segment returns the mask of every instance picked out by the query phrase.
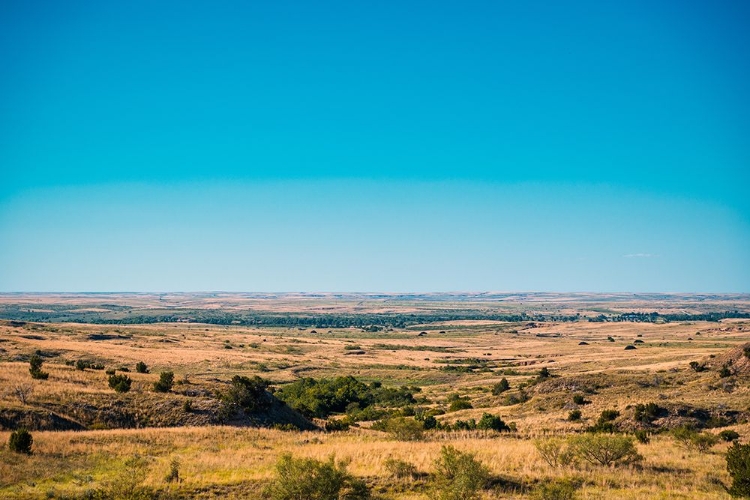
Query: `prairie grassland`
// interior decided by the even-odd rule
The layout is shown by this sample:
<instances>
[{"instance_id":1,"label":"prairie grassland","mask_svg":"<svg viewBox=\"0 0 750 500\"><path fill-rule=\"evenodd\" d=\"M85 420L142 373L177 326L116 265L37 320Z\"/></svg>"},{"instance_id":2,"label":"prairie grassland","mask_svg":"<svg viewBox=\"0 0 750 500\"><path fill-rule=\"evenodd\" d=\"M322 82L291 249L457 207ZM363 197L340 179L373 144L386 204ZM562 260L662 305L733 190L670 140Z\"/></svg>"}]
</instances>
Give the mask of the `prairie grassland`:
<instances>
[{"instance_id":1,"label":"prairie grassland","mask_svg":"<svg viewBox=\"0 0 750 500\"><path fill-rule=\"evenodd\" d=\"M120 471L125 460L135 455L145 456L149 463L146 484L156 488L165 487L164 476L168 473L170 461L176 458L180 461L182 482L175 488L192 495L233 492L241 497L253 485L269 480L273 475L273 466L282 452L291 452L297 456L324 460L334 453L337 459L349 461L349 471L364 478L385 498L410 498L392 491L392 481L383 462L390 457L408 461L422 472L430 472L442 446L448 444L473 453L490 468L492 474L506 483L501 491L487 492L486 498L524 498L525 492L541 481L552 478L574 478L582 484L578 493L580 498L728 498L720 484L728 482L721 445L708 454L680 449L669 436L657 436L648 444L637 447L644 458L643 465L614 468L586 466L572 468L551 468L538 456L531 439L524 437L481 437L481 433L459 433L419 442L399 442L372 431L356 431L329 434L226 427L70 432L38 432L34 434L36 453L29 457L14 455L2 450L0 493L4 498L29 498L57 494L79 494L105 483ZM744 435L750 430L747 425L736 428ZM410 492L413 498L427 498L419 493ZM8 433L0 433L0 439L7 439Z\"/></svg>"},{"instance_id":2,"label":"prairie grassland","mask_svg":"<svg viewBox=\"0 0 750 500\"><path fill-rule=\"evenodd\" d=\"M750 397L747 373L720 379L715 368L700 372L690 369L689 361L704 363L750 341L750 320L725 320L721 322L647 323L507 323L487 321L457 321L372 332L357 328L322 329L258 328L188 324L121 325L49 324L0 325L0 411L47 411L64 403L115 405L128 402L195 401L198 407L234 375L258 375L278 385L304 377L352 375L366 382L377 380L388 386L413 385L422 388L423 407L446 410L449 396L456 393L469 398L473 408L438 415L442 423L479 418L487 411L517 425L517 432L500 436L481 432L429 432L424 441L400 442L366 424L341 433L299 432L225 426L59 431L34 431L34 455L12 454L4 445L0 453L0 498L36 498L83 494L102 487L123 471L123 462L136 454L148 458L146 485L182 497L229 498L257 498L281 453L323 459L331 455L350 461L349 471L364 478L382 498L429 498L423 478L409 484L391 479L383 463L389 456L411 462L423 473L430 473L442 445L449 444L473 453L492 470L495 486L484 493L486 498L528 498L535 485L553 478L572 478L578 485L577 498L729 498L722 486L729 483L723 453L727 444L716 445L708 454L680 448L668 434L653 435L649 444L638 444L642 464L615 468L587 466L551 468L534 449L534 438L573 434L594 423L603 410L614 409L630 416L634 404L653 402L666 406L727 410L748 416ZM133 386L128 396L114 395L103 370L79 370L70 365L81 358L111 368L129 368ZM181 383L166 395L152 393L151 387L163 370L173 370ZM490 390L502 378L509 380L512 395L526 391L529 400L513 405ZM36 351L42 355L49 380L31 380L27 358ZM168 484L163 480L173 459L179 459L181 484ZM750 426L742 419L730 426L747 442ZM33 388L24 404L13 389L22 385ZM568 413L574 406L582 411L582 421L568 421ZM540 369L547 368L553 376L541 383L534 382ZM570 402L575 394L584 394L588 404L575 406ZM136 373L133 365L143 360L151 373ZM9 431L0 432L0 443L8 442Z\"/></svg>"}]
</instances>

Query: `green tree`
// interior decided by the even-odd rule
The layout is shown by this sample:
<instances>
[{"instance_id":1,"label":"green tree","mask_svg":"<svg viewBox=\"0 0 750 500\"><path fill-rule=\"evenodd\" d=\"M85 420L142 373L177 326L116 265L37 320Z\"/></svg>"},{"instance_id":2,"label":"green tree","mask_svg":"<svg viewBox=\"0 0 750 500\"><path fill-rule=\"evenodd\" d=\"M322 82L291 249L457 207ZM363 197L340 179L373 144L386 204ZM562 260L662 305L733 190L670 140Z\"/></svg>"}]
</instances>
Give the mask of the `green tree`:
<instances>
[{"instance_id":1,"label":"green tree","mask_svg":"<svg viewBox=\"0 0 750 500\"><path fill-rule=\"evenodd\" d=\"M740 444L736 441L728 450L726 456L727 470L732 480L732 484L728 492L733 496L742 497L750 497L750 444Z\"/></svg>"},{"instance_id":2,"label":"green tree","mask_svg":"<svg viewBox=\"0 0 750 500\"><path fill-rule=\"evenodd\" d=\"M507 391L511 388L509 382L504 376L500 381L493 386L492 391L493 395L497 396Z\"/></svg>"},{"instance_id":3,"label":"green tree","mask_svg":"<svg viewBox=\"0 0 750 500\"><path fill-rule=\"evenodd\" d=\"M165 372L161 372L159 381L155 382L153 387L155 392L168 392L172 389L174 381L174 373L171 371L167 371Z\"/></svg>"},{"instance_id":4,"label":"green tree","mask_svg":"<svg viewBox=\"0 0 750 500\"><path fill-rule=\"evenodd\" d=\"M39 355L35 354L31 356L29 361L30 365L29 371L33 379L45 380L49 378L49 373L42 371L43 359Z\"/></svg>"},{"instance_id":5,"label":"green tree","mask_svg":"<svg viewBox=\"0 0 750 500\"><path fill-rule=\"evenodd\" d=\"M129 391L131 387L132 381L127 375L121 375L116 374L109 376L108 381L109 387L113 389L119 393L124 393Z\"/></svg>"}]
</instances>

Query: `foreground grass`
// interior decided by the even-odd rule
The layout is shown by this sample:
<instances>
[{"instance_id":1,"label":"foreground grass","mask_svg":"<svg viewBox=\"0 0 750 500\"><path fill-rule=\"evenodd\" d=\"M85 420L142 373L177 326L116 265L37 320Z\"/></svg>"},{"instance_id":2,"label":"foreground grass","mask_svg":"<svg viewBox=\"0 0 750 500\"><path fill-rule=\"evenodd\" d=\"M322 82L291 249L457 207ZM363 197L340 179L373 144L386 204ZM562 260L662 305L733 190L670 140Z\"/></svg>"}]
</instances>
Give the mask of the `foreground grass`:
<instances>
[{"instance_id":1,"label":"foreground grass","mask_svg":"<svg viewBox=\"0 0 750 500\"><path fill-rule=\"evenodd\" d=\"M530 438L506 436L491 438L478 433L456 433L425 442L398 442L374 431L358 430L342 433L291 432L263 429L214 427L72 432L36 432L33 456L13 454L5 447L0 453L0 498L76 497L98 489L106 489L108 484L127 471L123 464L134 455L146 458L145 486L177 496L200 497L242 497L250 494L257 495L273 477L274 465L282 453L291 452L296 456L324 460L331 455L350 462L348 469L354 475L365 478L377 494L385 498L428 498L423 480L392 480L383 463L390 457L413 463L421 473L430 473L443 445L449 444L471 453L488 466L493 476L493 488L485 493L488 498L525 498L542 481L561 478L573 479L580 486L577 497L587 499L602 498L729 498L721 485L730 483L725 467L723 444L706 454L680 449L669 436L656 436L650 444L637 446L644 459L641 465L616 468L585 466L552 469L539 457ZM179 460L181 483L169 484L165 479L173 459ZM0 440L7 442L9 433L0 433ZM745 435L750 429L746 426L739 431Z\"/></svg>"}]
</instances>

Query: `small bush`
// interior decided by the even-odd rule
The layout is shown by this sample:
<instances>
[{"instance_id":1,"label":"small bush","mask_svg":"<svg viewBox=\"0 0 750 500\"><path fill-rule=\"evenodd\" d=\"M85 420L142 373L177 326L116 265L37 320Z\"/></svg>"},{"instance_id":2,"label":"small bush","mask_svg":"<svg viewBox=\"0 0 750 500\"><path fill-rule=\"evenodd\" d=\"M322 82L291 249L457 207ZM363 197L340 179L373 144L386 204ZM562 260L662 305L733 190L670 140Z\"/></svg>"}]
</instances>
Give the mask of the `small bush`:
<instances>
[{"instance_id":1,"label":"small bush","mask_svg":"<svg viewBox=\"0 0 750 500\"><path fill-rule=\"evenodd\" d=\"M350 424L342 419L336 419L332 420L325 421L324 428L326 432L331 432L344 431L349 430Z\"/></svg>"},{"instance_id":2,"label":"small bush","mask_svg":"<svg viewBox=\"0 0 750 500\"><path fill-rule=\"evenodd\" d=\"M469 500L479 498L479 492L486 484L489 478L489 470L471 454L462 452L451 446L442 446L440 457L435 462L434 482L435 498L441 500Z\"/></svg>"},{"instance_id":3,"label":"small bush","mask_svg":"<svg viewBox=\"0 0 750 500\"><path fill-rule=\"evenodd\" d=\"M505 392L511 388L509 383L506 378L503 377L499 382L493 385L492 390L493 395L497 396Z\"/></svg>"},{"instance_id":4,"label":"small bush","mask_svg":"<svg viewBox=\"0 0 750 500\"><path fill-rule=\"evenodd\" d=\"M136 372L139 373L145 374L149 373L149 370L147 366L143 361L139 361L135 366Z\"/></svg>"},{"instance_id":5,"label":"small bush","mask_svg":"<svg viewBox=\"0 0 750 500\"><path fill-rule=\"evenodd\" d=\"M167 371L165 372L161 372L159 381L155 382L153 387L155 392L161 392L165 393L170 391L172 389L174 381L174 373L171 371Z\"/></svg>"},{"instance_id":6,"label":"small bush","mask_svg":"<svg viewBox=\"0 0 750 500\"><path fill-rule=\"evenodd\" d=\"M581 411L576 409L569 412L567 419L570 421L580 421L582 417L582 413Z\"/></svg>"},{"instance_id":7,"label":"small bush","mask_svg":"<svg viewBox=\"0 0 750 500\"><path fill-rule=\"evenodd\" d=\"M384 420L379 427L380 429L392 434L395 439L402 441L418 441L424 439L424 428L422 423L412 418L400 417Z\"/></svg>"},{"instance_id":8,"label":"small bush","mask_svg":"<svg viewBox=\"0 0 750 500\"><path fill-rule=\"evenodd\" d=\"M499 417L488 413L484 413L479 421L476 425L477 429L484 430L491 430L500 432L505 431L510 431L510 427Z\"/></svg>"},{"instance_id":9,"label":"small bush","mask_svg":"<svg viewBox=\"0 0 750 500\"><path fill-rule=\"evenodd\" d=\"M309 458L294 458L289 454L283 454L276 465L276 477L266 492L272 500L332 500L336 499L363 500L370 498L369 491L365 483L349 474L346 470L346 463L342 462L336 463L333 456L324 462Z\"/></svg>"},{"instance_id":10,"label":"small bush","mask_svg":"<svg viewBox=\"0 0 750 500\"><path fill-rule=\"evenodd\" d=\"M575 456L567 440L560 438L550 438L543 440L538 440L533 443L541 457L549 466L557 468L573 464Z\"/></svg>"},{"instance_id":11,"label":"small bush","mask_svg":"<svg viewBox=\"0 0 750 500\"><path fill-rule=\"evenodd\" d=\"M131 387L132 381L127 375L119 375L115 374L108 377L108 381L109 387L113 389L119 393L125 393L129 391Z\"/></svg>"},{"instance_id":12,"label":"small bush","mask_svg":"<svg viewBox=\"0 0 750 500\"><path fill-rule=\"evenodd\" d=\"M448 409L449 412L453 412L466 409L472 409L473 407L470 401L466 399L456 399L451 402Z\"/></svg>"},{"instance_id":13,"label":"small bush","mask_svg":"<svg viewBox=\"0 0 750 500\"><path fill-rule=\"evenodd\" d=\"M750 444L740 444L736 441L728 450L726 456L727 470L732 480L732 484L728 491L732 496L743 497L750 497Z\"/></svg>"},{"instance_id":14,"label":"small bush","mask_svg":"<svg viewBox=\"0 0 750 500\"><path fill-rule=\"evenodd\" d=\"M696 361L692 361L688 364L692 370L696 372L703 372L707 370L705 363L700 363Z\"/></svg>"},{"instance_id":15,"label":"small bush","mask_svg":"<svg viewBox=\"0 0 750 500\"><path fill-rule=\"evenodd\" d=\"M736 441L740 438L740 434L733 430L728 430L728 429L720 432L718 436L722 440L728 442Z\"/></svg>"},{"instance_id":16,"label":"small bush","mask_svg":"<svg viewBox=\"0 0 750 500\"><path fill-rule=\"evenodd\" d=\"M649 424L653 421L657 419L665 410L656 404L652 402L645 404L638 404L635 406L634 419L639 422Z\"/></svg>"},{"instance_id":17,"label":"small bush","mask_svg":"<svg viewBox=\"0 0 750 500\"><path fill-rule=\"evenodd\" d=\"M434 415L427 415L429 416L425 417L422 423L425 430L436 429L434 428L438 427L438 422Z\"/></svg>"},{"instance_id":18,"label":"small bush","mask_svg":"<svg viewBox=\"0 0 750 500\"><path fill-rule=\"evenodd\" d=\"M547 367L542 367L544 368L541 368L538 374L538 378L541 379L545 379L550 377L551 375Z\"/></svg>"},{"instance_id":19,"label":"small bush","mask_svg":"<svg viewBox=\"0 0 750 500\"><path fill-rule=\"evenodd\" d=\"M573 402L578 405L585 405L590 403L590 401L585 400L585 397L581 394L577 394L573 396Z\"/></svg>"},{"instance_id":20,"label":"small bush","mask_svg":"<svg viewBox=\"0 0 750 500\"><path fill-rule=\"evenodd\" d=\"M601 465L606 466L633 463L643 459L637 452L633 438L628 436L616 435L594 434L585 434L571 437L569 441L571 448L577 457L594 465Z\"/></svg>"},{"instance_id":21,"label":"small bush","mask_svg":"<svg viewBox=\"0 0 750 500\"><path fill-rule=\"evenodd\" d=\"M602 432L613 433L617 431L614 421L621 414L616 410L608 410L610 409L602 411L595 425L587 429L590 432Z\"/></svg>"},{"instance_id":22,"label":"small bush","mask_svg":"<svg viewBox=\"0 0 750 500\"><path fill-rule=\"evenodd\" d=\"M650 437L649 432L645 430L640 429L635 431L634 435L637 441L642 444L648 444L650 441Z\"/></svg>"},{"instance_id":23,"label":"small bush","mask_svg":"<svg viewBox=\"0 0 750 500\"><path fill-rule=\"evenodd\" d=\"M29 371L33 379L45 380L49 378L49 373L45 372L41 370L43 363L43 359L39 355L35 354L31 356L29 361L30 365Z\"/></svg>"},{"instance_id":24,"label":"small bush","mask_svg":"<svg viewBox=\"0 0 750 500\"><path fill-rule=\"evenodd\" d=\"M168 473L165 477L165 481L169 483L175 482L179 482L181 481L179 472L180 464L179 460L175 458L171 460L170 465L170 469Z\"/></svg>"},{"instance_id":25,"label":"small bush","mask_svg":"<svg viewBox=\"0 0 750 500\"><path fill-rule=\"evenodd\" d=\"M415 465L408 462L390 457L384 461L384 467L393 478L398 479L416 479L419 474Z\"/></svg>"},{"instance_id":26,"label":"small bush","mask_svg":"<svg viewBox=\"0 0 750 500\"><path fill-rule=\"evenodd\" d=\"M183 411L187 413L191 413L193 411L192 402L192 401L188 399L189 400L185 400L183 404Z\"/></svg>"},{"instance_id":27,"label":"small bush","mask_svg":"<svg viewBox=\"0 0 750 500\"><path fill-rule=\"evenodd\" d=\"M715 445L719 442L719 437L713 434L705 432L699 432L692 428L683 426L672 430L672 435L676 442L683 447L692 450L696 450L702 453L706 453Z\"/></svg>"},{"instance_id":28,"label":"small bush","mask_svg":"<svg viewBox=\"0 0 750 500\"><path fill-rule=\"evenodd\" d=\"M21 428L12 432L8 443L10 450L17 453L21 453L29 455L32 453L33 438L30 432L26 428Z\"/></svg>"},{"instance_id":29,"label":"small bush","mask_svg":"<svg viewBox=\"0 0 750 500\"><path fill-rule=\"evenodd\" d=\"M724 378L728 377L732 375L732 371L731 370L727 365L723 365L719 372L719 374L720 378Z\"/></svg>"}]
</instances>

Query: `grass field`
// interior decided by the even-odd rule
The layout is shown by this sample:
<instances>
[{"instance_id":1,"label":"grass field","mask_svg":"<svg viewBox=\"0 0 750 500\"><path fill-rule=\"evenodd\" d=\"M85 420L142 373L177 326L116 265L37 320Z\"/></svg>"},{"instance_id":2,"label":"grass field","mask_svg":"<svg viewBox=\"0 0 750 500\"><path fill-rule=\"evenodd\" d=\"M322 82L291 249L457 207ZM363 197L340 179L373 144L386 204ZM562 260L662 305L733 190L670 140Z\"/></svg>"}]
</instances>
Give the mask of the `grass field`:
<instances>
[{"instance_id":1,"label":"grass field","mask_svg":"<svg viewBox=\"0 0 750 500\"><path fill-rule=\"evenodd\" d=\"M724 455L729 443L722 442L703 452L679 444L667 430L688 422L698 423L706 434L735 429L745 443L750 429L750 376L741 348L750 341L750 320L729 319L718 322L699 321L655 323L454 320L378 329L270 327L184 323L121 325L3 321L0 328L0 440L6 444L12 429L23 424L33 429L33 455L14 454L5 445L0 452L0 498L83 498L99 491L117 497L113 484L134 477L153 494L164 498L262 498L265 486L274 478L276 462L283 453L324 460L331 455L349 462L348 472L365 479L375 497L425 499L435 495L430 476L443 444L472 453L490 469L491 479L481 493L484 498L539 498L541 485L562 478L574 485L576 498L730 498L723 487L730 483ZM434 413L441 425L481 418L486 412L516 427L512 433L477 430L430 430L415 442L396 439L393 434L372 429L372 421L361 421L342 432L278 430L219 420L220 394L235 375L263 377L274 390L303 377L323 378L350 375L367 384L378 380L386 387L419 387L410 411ZM597 466L581 463L552 468L540 455L534 443L548 438L579 435L606 410L618 410L617 429L624 433L646 428L651 442L636 444L642 461L622 466ZM598 314L597 309L678 311L734 310L747 305L747 296L714 299L710 304L682 297L623 304L606 300L585 301L580 297L548 303L534 299L534 307ZM277 312L332 307L348 312L382 310L386 299L264 298ZM393 479L384 464L389 457L411 462L421 474L412 479ZM130 392L118 395L109 387L104 369L124 371L133 381ZM664 414L645 426L634 417L635 405L655 402ZM65 302L96 309L96 300L41 296L38 307ZM174 372L176 383L168 393L155 393L151 386L166 369ZM29 374L29 356L38 353L50 378L36 381ZM222 307L222 298L187 298L185 307ZM405 305L397 301L387 307L423 311L436 305L412 300ZM181 482L165 482L172 460L178 460ZM451 402L459 397L470 401L471 408L449 411ZM494 395L492 389L503 377L510 383L509 391ZM4 303L28 305L28 297L3 297ZM226 299L234 309L259 298ZM75 368L80 359L105 369ZM136 373L135 363L144 361L151 373ZM722 378L718 371L731 359L731 372ZM467 307L444 299L438 308ZM581 411L581 420L568 420L572 410ZM144 297L136 297L140 307L153 307ZM573 403L574 396L584 397L585 403ZM690 368L690 361L699 362L700 370ZM520 301L505 308L522 309ZM551 376L539 378L545 367ZM408 415L404 408L390 409Z\"/></svg>"}]
</instances>

